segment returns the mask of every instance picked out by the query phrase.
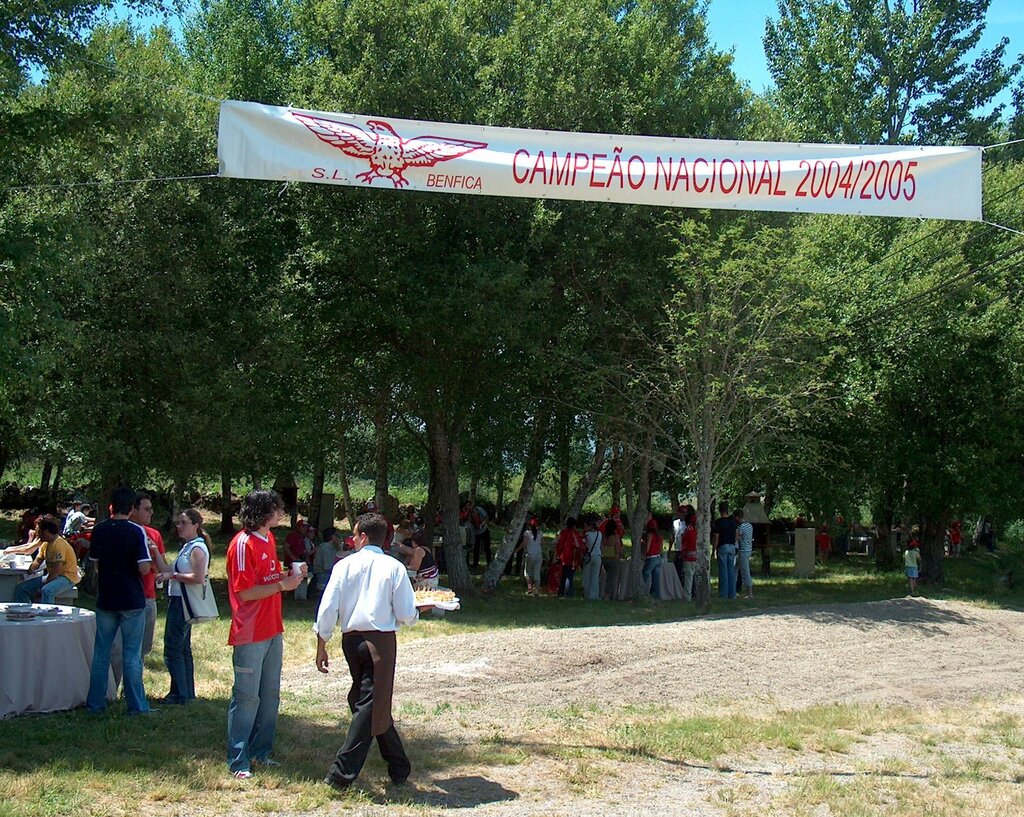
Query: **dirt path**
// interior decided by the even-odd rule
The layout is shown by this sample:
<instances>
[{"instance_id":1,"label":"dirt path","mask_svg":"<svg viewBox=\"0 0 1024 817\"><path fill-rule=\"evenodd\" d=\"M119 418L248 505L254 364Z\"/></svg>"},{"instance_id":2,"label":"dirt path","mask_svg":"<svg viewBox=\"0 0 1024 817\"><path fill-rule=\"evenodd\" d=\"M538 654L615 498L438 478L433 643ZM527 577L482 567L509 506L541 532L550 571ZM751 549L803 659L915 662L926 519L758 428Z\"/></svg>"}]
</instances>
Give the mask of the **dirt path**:
<instances>
[{"instance_id":1,"label":"dirt path","mask_svg":"<svg viewBox=\"0 0 1024 817\"><path fill-rule=\"evenodd\" d=\"M1007 701L1024 690L1024 613L915 598L864 604L790 608L743 615L652 625L551 630L532 628L427 639L400 646L396 704L437 709L447 704L466 717L439 716L399 726L417 738L473 745L495 729L528 743L539 705L618 707L632 703L670 702L678 714L741 705L748 711L792 710L836 702L953 706L980 700ZM807 755L747 758L732 772L717 764L646 761L629 762L629 775L616 774L616 763L588 762L584 781L573 781L572 758L528 754L521 762L446 770L417 779L406 808L416 814L455 809L466 814L511 817L573 813L585 816L743 814L758 809L794 782L786 778L795 767L808 772L835 767L835 761ZM286 685L311 683L313 672L304 667L285 680ZM328 693L343 701L344 678L336 673ZM367 814L401 812L383 805L364 805ZM867 755L906 750L881 743ZM729 797L732 790L744 792L742 808ZM702 691L694 700L681 693L692 688ZM826 807L813 817L831 814Z\"/></svg>"}]
</instances>

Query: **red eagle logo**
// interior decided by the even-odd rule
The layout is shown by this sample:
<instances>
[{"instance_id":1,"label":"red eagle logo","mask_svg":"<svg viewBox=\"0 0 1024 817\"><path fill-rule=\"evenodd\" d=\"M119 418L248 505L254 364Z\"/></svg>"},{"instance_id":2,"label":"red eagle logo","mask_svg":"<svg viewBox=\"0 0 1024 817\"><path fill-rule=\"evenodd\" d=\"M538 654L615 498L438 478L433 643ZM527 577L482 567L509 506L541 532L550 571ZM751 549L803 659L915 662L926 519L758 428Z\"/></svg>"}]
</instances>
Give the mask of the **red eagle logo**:
<instances>
[{"instance_id":1,"label":"red eagle logo","mask_svg":"<svg viewBox=\"0 0 1024 817\"><path fill-rule=\"evenodd\" d=\"M486 143L426 135L403 140L387 122L376 120L367 120L366 129L358 125L295 113L290 113L322 141L339 149L348 156L368 160L370 171L357 174L356 178L371 184L375 178L390 179L396 189L409 184L402 173L409 167L432 167L438 163L461 157L475 150L488 148Z\"/></svg>"}]
</instances>

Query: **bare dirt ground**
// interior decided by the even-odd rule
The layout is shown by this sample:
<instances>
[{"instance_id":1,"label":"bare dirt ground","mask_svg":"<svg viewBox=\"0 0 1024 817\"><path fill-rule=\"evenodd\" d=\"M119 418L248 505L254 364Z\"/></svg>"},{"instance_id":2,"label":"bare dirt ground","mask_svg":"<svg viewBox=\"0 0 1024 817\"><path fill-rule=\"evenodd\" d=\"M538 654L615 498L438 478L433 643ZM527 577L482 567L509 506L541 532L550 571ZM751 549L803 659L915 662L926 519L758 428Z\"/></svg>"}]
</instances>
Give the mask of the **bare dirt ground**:
<instances>
[{"instance_id":1,"label":"bare dirt ground","mask_svg":"<svg viewBox=\"0 0 1024 817\"><path fill-rule=\"evenodd\" d=\"M374 814L457 812L484 817L525 817L529 815L687 815L792 814L826 817L842 812L825 803L802 808L799 792L815 775L842 780L890 772L899 784L928 785L929 770L969 759L976 746L931 735L923 746L895 732L861 737L843 753L763 748L705 762L652 757L593 755L560 734L558 751L551 751L550 715L576 706L597 714L626 706L657 707L678 717L735 712L775 714L837 703L954 710L982 707L1016 718L1024 714L1024 613L910 598L865 604L789 608L751 614L638 626L562 629L519 629L426 639L400 645L396 700L400 729L414 742L474 747L490 742L519 755L493 762L468 753L463 765L413 774L411 789L388 803L368 786L361 804L334 800L325 811ZM1012 744L982 750L986 760L1003 760L1007 774L988 783L1016 786L1024 748ZM329 699L344 701L346 675L335 671L324 692ZM284 680L286 687L312 683L316 671L303 667ZM904 814L905 798L865 813ZM958 798L986 780L975 777L956 786Z\"/></svg>"}]
</instances>

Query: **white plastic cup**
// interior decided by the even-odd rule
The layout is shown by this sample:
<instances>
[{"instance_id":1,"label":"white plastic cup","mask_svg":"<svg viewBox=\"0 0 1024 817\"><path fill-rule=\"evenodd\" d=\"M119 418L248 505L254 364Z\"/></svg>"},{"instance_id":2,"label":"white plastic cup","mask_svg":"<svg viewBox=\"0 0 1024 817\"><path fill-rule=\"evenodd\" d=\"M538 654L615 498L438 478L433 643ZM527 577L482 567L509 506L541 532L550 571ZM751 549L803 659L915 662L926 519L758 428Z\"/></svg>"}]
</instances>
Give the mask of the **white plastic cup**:
<instances>
[{"instance_id":1,"label":"white plastic cup","mask_svg":"<svg viewBox=\"0 0 1024 817\"><path fill-rule=\"evenodd\" d=\"M305 562L300 561L296 561L291 563L291 575L296 576L301 575L303 567L305 564Z\"/></svg>"}]
</instances>

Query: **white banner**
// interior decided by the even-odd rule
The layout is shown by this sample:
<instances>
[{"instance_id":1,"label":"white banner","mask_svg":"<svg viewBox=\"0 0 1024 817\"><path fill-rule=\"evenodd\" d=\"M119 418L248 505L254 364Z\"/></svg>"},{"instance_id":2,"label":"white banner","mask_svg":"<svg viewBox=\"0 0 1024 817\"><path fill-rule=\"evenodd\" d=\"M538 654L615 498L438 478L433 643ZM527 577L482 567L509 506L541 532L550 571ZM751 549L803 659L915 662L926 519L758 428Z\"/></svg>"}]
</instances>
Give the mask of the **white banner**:
<instances>
[{"instance_id":1,"label":"white banner","mask_svg":"<svg viewBox=\"0 0 1024 817\"><path fill-rule=\"evenodd\" d=\"M427 122L310 111L226 100L221 106L218 151L221 176L465 194L595 201L664 206L967 220L981 220L981 148L796 144L574 133Z\"/></svg>"}]
</instances>

